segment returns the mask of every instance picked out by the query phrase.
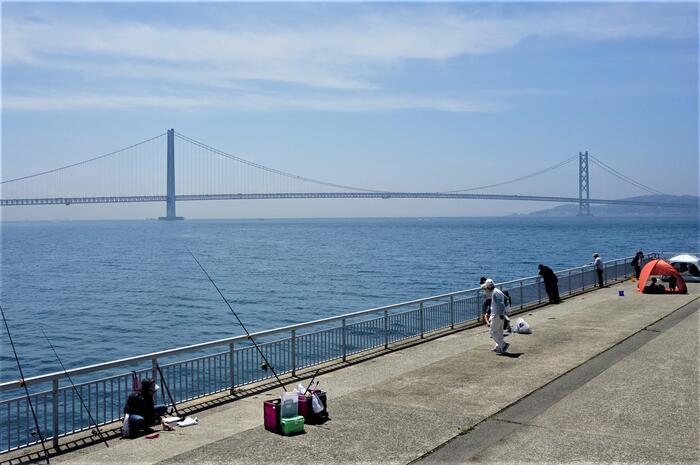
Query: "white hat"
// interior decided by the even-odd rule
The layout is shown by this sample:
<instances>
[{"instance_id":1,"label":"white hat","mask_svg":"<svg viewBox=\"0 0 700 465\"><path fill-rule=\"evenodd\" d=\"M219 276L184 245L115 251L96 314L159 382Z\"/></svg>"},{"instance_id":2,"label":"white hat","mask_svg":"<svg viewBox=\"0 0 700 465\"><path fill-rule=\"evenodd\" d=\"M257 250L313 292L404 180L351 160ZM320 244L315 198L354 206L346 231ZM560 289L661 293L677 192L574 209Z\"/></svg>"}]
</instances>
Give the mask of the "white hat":
<instances>
[{"instance_id":1,"label":"white hat","mask_svg":"<svg viewBox=\"0 0 700 465\"><path fill-rule=\"evenodd\" d=\"M487 279L481 287L485 289L495 287L494 281L491 279Z\"/></svg>"}]
</instances>

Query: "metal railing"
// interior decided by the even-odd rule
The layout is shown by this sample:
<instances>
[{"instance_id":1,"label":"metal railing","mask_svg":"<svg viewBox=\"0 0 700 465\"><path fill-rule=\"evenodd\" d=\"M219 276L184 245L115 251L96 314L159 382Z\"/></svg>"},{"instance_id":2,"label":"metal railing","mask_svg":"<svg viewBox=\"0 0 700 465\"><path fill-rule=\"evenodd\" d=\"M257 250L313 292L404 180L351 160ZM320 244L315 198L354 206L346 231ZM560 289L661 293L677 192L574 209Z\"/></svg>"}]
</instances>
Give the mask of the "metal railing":
<instances>
[{"instance_id":1,"label":"metal railing","mask_svg":"<svg viewBox=\"0 0 700 465\"><path fill-rule=\"evenodd\" d=\"M386 348L395 343L479 320L484 297L483 291L475 288L259 332L252 335L277 373L295 375L298 370L334 360L345 360L350 356L370 350ZM160 365L165 380L176 402L185 402L272 378L272 374L261 366L262 359L244 335L68 370L97 424L102 425L121 420L123 406L131 389L132 370L141 378L150 377L159 381L156 364ZM57 448L60 438L94 428L63 371L26 379L43 437ZM21 394L19 381L0 383L0 446L0 454L32 445L39 442L26 397ZM499 288L510 291L513 313L539 304L547 298L543 283L539 275L498 284ZM561 296L576 294L596 286L596 273L591 265L556 272ZM623 280L631 275L630 257L605 262L605 282Z\"/></svg>"}]
</instances>

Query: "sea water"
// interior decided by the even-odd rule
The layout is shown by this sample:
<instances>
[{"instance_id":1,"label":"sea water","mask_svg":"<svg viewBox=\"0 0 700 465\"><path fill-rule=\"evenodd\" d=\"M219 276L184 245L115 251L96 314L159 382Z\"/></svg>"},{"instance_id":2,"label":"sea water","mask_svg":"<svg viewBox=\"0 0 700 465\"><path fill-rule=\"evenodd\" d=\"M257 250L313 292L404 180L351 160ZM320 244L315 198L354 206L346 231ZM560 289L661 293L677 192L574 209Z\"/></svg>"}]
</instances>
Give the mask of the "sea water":
<instances>
[{"instance_id":1,"label":"sea water","mask_svg":"<svg viewBox=\"0 0 700 465\"><path fill-rule=\"evenodd\" d=\"M61 370L40 330L45 330L68 369L243 334L230 311L189 254L192 250L252 332L429 296L476 287L481 275L501 281L536 275L538 262L557 270L589 264L592 252L599 252L604 260L631 256L637 251L698 251L698 219L640 218L446 218L175 221L1 222L1 300L26 377ZM0 333L0 381L19 378L4 327Z\"/></svg>"}]
</instances>

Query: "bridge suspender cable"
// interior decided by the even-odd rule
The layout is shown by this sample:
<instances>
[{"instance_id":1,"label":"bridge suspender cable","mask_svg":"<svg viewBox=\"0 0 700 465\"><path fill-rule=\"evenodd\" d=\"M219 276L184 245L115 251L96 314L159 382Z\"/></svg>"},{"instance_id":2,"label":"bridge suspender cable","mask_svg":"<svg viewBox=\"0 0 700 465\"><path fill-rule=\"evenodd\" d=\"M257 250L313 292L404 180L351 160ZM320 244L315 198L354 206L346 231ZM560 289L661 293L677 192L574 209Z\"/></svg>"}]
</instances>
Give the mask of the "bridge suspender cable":
<instances>
[{"instance_id":1,"label":"bridge suspender cable","mask_svg":"<svg viewBox=\"0 0 700 465\"><path fill-rule=\"evenodd\" d=\"M179 133L175 133L177 137L183 140L191 143L199 147L210 151L216 154L265 171L298 180L326 186L357 191L377 193L388 192L386 191L350 186L332 183L305 177L268 167L236 156L222 151L203 143L190 138Z\"/></svg>"},{"instance_id":2,"label":"bridge suspender cable","mask_svg":"<svg viewBox=\"0 0 700 465\"><path fill-rule=\"evenodd\" d=\"M105 154L88 159L78 162L53 169L29 175L25 176L2 181L0 181L0 184L4 184L22 180L40 176L43 175L52 173L91 162L100 159L109 157L139 146L164 136L167 133L164 133L143 141L121 149Z\"/></svg>"},{"instance_id":3,"label":"bridge suspender cable","mask_svg":"<svg viewBox=\"0 0 700 465\"><path fill-rule=\"evenodd\" d=\"M666 195L664 193L643 184L621 173L603 162L592 155L588 155L593 162L595 164L610 174L618 178L619 179L647 192L662 195Z\"/></svg>"}]
</instances>

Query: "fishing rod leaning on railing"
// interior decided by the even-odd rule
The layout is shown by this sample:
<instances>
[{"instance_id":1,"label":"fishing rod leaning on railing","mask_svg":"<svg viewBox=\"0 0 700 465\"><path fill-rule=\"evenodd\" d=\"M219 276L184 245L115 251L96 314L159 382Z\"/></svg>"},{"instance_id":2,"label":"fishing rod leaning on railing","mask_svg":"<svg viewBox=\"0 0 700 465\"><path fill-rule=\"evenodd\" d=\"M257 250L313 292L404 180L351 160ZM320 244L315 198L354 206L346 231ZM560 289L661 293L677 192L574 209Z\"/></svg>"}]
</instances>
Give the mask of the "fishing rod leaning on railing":
<instances>
[{"instance_id":1,"label":"fishing rod leaning on railing","mask_svg":"<svg viewBox=\"0 0 700 465\"><path fill-rule=\"evenodd\" d=\"M34 421L36 427L36 431L40 438L45 460L48 465L50 462L49 455L44 443L44 438L40 428L37 416L31 401L31 397L29 393L28 388L24 380L24 376L23 372L15 347L10 331L8 323L1 305L0 306L0 310L8 336L14 355L20 376L20 385L24 387L25 392L28 404L31 410Z\"/></svg>"}]
</instances>

